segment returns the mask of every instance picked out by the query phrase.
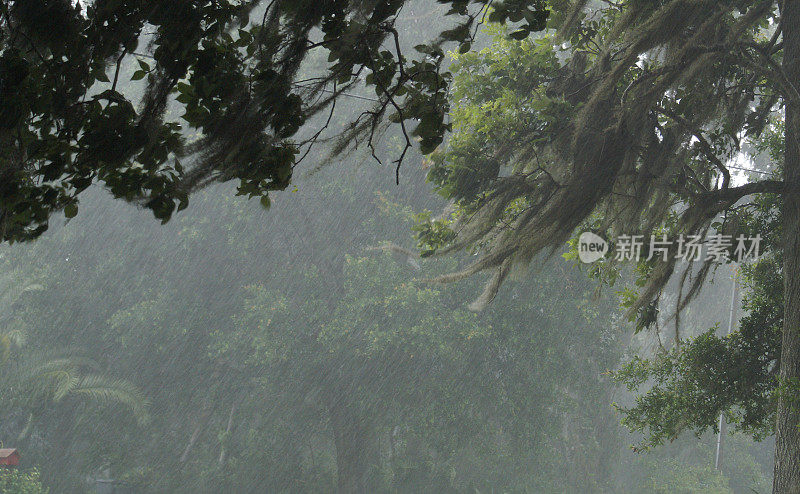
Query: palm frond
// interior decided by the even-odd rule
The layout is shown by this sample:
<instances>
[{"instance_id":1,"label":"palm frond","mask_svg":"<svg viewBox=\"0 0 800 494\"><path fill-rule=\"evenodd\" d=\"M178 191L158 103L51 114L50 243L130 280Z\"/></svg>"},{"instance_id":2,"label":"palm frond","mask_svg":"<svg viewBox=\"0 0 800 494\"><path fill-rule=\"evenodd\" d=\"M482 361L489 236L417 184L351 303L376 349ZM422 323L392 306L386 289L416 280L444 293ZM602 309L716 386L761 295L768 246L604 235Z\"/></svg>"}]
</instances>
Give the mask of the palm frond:
<instances>
[{"instance_id":1,"label":"palm frond","mask_svg":"<svg viewBox=\"0 0 800 494\"><path fill-rule=\"evenodd\" d=\"M70 390L70 394L78 394L86 396L98 402L106 404L122 404L129 408L138 421L142 424L149 420L148 410L150 403L140 389L129 381L107 377L102 375L88 375L82 377L78 383Z\"/></svg>"}]
</instances>

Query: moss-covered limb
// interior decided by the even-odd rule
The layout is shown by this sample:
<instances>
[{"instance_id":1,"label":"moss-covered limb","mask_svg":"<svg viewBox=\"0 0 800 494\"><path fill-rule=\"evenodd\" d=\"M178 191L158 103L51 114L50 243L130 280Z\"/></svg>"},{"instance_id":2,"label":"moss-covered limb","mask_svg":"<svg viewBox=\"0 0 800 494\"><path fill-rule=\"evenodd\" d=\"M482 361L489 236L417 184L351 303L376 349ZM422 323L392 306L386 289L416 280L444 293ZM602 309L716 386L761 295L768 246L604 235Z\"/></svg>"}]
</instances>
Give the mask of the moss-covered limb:
<instances>
[{"instance_id":1,"label":"moss-covered limb","mask_svg":"<svg viewBox=\"0 0 800 494\"><path fill-rule=\"evenodd\" d=\"M584 35L571 38L567 49L550 38L516 41L499 38L491 49L457 57L454 95L458 104L452 114L457 127L446 151L434 157L430 177L443 195L457 201L456 214L449 217L456 236L439 247L441 253L478 246L482 256L464 271L439 281L452 281L481 270L496 270L506 263L524 262L543 250L555 249L592 215L601 214L605 230L648 235L671 222L670 235L702 233L717 215L752 193L779 192L782 186L777 180L731 188L729 163L744 141L734 129L745 130L755 139L763 126L765 111L773 112L776 99L791 97L747 63L737 63L739 45L758 41L767 30L766 20L777 14L769 1L746 6L733 2L673 1L657 7L642 2L603 8L585 17L575 29ZM666 267L643 292L641 304L650 304L672 272ZM679 222L669 219L677 209L684 214ZM773 101L768 111L762 101Z\"/></svg>"}]
</instances>

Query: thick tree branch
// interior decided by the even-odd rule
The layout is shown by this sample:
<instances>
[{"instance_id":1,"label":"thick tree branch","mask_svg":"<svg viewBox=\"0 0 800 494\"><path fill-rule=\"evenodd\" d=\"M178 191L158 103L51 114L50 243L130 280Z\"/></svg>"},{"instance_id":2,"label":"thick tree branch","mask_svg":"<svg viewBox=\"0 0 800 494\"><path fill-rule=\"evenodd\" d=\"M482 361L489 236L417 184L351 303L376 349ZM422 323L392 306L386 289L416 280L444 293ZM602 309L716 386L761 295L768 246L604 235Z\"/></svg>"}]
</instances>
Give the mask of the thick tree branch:
<instances>
[{"instance_id":1,"label":"thick tree branch","mask_svg":"<svg viewBox=\"0 0 800 494\"><path fill-rule=\"evenodd\" d=\"M752 194L765 193L781 193L785 191L785 186L784 181L768 180L749 183L738 187L715 190L703 193L699 195L700 200L704 202L724 202L732 204L742 198Z\"/></svg>"}]
</instances>

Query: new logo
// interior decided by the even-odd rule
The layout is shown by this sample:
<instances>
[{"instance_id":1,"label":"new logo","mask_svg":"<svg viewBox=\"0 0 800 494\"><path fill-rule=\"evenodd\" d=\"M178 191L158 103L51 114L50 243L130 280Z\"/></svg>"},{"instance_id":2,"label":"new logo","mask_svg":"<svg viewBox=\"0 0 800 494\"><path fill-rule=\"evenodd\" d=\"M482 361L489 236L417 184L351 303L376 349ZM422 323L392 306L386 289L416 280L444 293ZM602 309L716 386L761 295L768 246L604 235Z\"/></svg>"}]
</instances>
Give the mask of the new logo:
<instances>
[{"instance_id":1,"label":"new logo","mask_svg":"<svg viewBox=\"0 0 800 494\"><path fill-rule=\"evenodd\" d=\"M595 262L604 257L609 252L609 246L605 239L591 232L583 232L578 239L578 254L581 261L588 264Z\"/></svg>"}]
</instances>

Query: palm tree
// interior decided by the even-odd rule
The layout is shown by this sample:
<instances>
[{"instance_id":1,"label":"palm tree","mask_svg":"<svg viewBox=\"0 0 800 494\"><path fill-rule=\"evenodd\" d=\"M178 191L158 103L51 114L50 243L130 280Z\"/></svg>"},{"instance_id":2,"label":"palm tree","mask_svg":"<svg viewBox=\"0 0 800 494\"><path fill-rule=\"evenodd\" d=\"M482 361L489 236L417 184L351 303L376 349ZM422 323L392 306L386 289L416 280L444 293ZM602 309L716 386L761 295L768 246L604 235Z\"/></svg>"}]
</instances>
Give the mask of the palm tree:
<instances>
[{"instance_id":1,"label":"palm tree","mask_svg":"<svg viewBox=\"0 0 800 494\"><path fill-rule=\"evenodd\" d=\"M103 404L120 404L127 408L142 425L149 420L148 408L150 403L138 387L126 380L115 378L99 371L96 362L67 351L59 354L23 351L24 334L7 332L0 334L0 377L0 396L5 404L11 404L13 413L27 413L27 421L20 434L20 439L29 436L39 414L69 398L77 398Z\"/></svg>"},{"instance_id":2,"label":"palm tree","mask_svg":"<svg viewBox=\"0 0 800 494\"><path fill-rule=\"evenodd\" d=\"M131 382L113 377L101 371L97 363L90 359L79 356L78 352L66 350L57 353L32 351L26 347L27 337L22 329L0 329L0 400L11 415L28 417L20 435L20 439L27 437L34 427L37 416L69 398L76 398L109 405L120 404L127 408L141 425L149 420L148 410L149 403L142 391ZM0 293L0 307L12 308L19 303L26 293L43 289L42 285L30 284L21 289L7 289ZM3 321L9 326L12 321Z\"/></svg>"}]
</instances>

